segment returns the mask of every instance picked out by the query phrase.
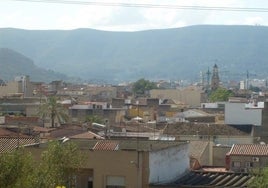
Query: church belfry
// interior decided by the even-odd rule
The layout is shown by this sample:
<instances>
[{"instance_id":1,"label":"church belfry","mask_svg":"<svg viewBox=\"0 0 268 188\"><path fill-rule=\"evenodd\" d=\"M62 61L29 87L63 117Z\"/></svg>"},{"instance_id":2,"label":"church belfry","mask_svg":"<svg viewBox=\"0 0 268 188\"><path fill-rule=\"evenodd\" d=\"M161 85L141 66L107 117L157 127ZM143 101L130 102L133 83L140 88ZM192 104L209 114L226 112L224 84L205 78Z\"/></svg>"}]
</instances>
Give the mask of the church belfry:
<instances>
[{"instance_id":1,"label":"church belfry","mask_svg":"<svg viewBox=\"0 0 268 188\"><path fill-rule=\"evenodd\" d=\"M213 68L211 82L211 89L212 91L216 90L219 86L220 82L218 68L219 67L215 64Z\"/></svg>"}]
</instances>

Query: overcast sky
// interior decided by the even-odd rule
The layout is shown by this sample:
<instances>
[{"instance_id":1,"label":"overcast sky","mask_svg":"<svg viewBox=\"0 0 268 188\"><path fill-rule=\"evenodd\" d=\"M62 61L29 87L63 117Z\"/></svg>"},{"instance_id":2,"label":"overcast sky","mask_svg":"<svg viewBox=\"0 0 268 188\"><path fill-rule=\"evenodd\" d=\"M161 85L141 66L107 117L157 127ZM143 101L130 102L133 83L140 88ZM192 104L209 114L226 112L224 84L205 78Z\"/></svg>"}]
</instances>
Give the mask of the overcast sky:
<instances>
[{"instance_id":1,"label":"overcast sky","mask_svg":"<svg viewBox=\"0 0 268 188\"><path fill-rule=\"evenodd\" d=\"M80 0L72 0L73 4L65 3L71 0L39 0L42 2L32 2L37 0L0 0L0 28L13 27L11 28L34 29L65 29L88 28L103 30L118 31L133 31L153 29L172 28L192 25L207 24L242 25L268 25L268 0L104 0L100 1ZM191 9L187 10L179 8L182 6L189 6L214 7L221 7L242 8L242 10L238 11L201 10ZM259 9L255 12L244 11L247 8L262 8L264 12L260 12ZM138 4L142 7L135 7L123 6L120 3ZM103 2L106 3L119 3L119 6L104 6ZM151 8L158 5L168 5L168 8ZM61 1L63 3L48 3L48 1L57 2ZM90 4L90 2L96 2L96 5ZM140 4L148 4L153 6L142 5Z\"/></svg>"}]
</instances>

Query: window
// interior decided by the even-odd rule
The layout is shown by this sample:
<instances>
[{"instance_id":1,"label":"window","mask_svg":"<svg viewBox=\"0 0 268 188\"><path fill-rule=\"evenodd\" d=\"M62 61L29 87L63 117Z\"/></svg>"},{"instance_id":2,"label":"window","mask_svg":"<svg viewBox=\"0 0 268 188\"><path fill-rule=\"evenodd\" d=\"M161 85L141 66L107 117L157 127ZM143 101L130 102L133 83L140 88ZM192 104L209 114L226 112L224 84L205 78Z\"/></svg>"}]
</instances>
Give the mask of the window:
<instances>
[{"instance_id":1,"label":"window","mask_svg":"<svg viewBox=\"0 0 268 188\"><path fill-rule=\"evenodd\" d=\"M233 161L232 163L232 167L240 167L241 165L242 164L238 161Z\"/></svg>"},{"instance_id":2,"label":"window","mask_svg":"<svg viewBox=\"0 0 268 188\"><path fill-rule=\"evenodd\" d=\"M248 162L248 160L245 164L245 167L248 168L252 168L253 166L253 162Z\"/></svg>"},{"instance_id":3,"label":"window","mask_svg":"<svg viewBox=\"0 0 268 188\"><path fill-rule=\"evenodd\" d=\"M78 110L77 109L73 109L72 111L72 115L73 117L77 117L78 115Z\"/></svg>"},{"instance_id":4,"label":"window","mask_svg":"<svg viewBox=\"0 0 268 188\"><path fill-rule=\"evenodd\" d=\"M107 176L106 183L106 188L125 188L125 177L119 176Z\"/></svg>"}]
</instances>

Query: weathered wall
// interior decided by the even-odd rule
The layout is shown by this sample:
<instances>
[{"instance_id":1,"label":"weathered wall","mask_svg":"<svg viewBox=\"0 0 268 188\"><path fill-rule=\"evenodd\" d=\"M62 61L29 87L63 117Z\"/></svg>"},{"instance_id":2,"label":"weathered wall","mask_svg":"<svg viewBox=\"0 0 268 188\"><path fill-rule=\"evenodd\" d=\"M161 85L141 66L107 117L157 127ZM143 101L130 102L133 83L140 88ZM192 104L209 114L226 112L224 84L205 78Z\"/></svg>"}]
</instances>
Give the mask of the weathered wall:
<instances>
[{"instance_id":1,"label":"weathered wall","mask_svg":"<svg viewBox=\"0 0 268 188\"><path fill-rule=\"evenodd\" d=\"M186 143L178 146L172 147L169 148L156 151L151 151L149 154L149 167L150 171L149 176L149 183L165 183L173 181L189 169L189 145L190 144Z\"/></svg>"}]
</instances>

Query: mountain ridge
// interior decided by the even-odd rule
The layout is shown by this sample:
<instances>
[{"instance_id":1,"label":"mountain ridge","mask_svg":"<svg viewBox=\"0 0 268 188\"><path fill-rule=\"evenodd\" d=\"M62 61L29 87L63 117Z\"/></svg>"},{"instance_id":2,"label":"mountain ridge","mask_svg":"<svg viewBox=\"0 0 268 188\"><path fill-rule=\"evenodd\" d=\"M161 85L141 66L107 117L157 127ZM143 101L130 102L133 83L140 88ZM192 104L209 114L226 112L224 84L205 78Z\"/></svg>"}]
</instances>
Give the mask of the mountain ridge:
<instances>
[{"instance_id":1,"label":"mountain ridge","mask_svg":"<svg viewBox=\"0 0 268 188\"><path fill-rule=\"evenodd\" d=\"M13 49L31 58L37 66L50 69L71 76L79 76L86 80L106 80L115 82L133 80L143 77L149 79L198 79L200 71L205 71L217 63L220 70L227 70L236 73L244 73L249 70L260 76L267 77L264 70L268 68L268 64L266 63L267 55L265 51L268 47L268 27L262 26L227 26L197 25L180 28L151 30L130 32L108 31L104 31L91 29L59 30L19 30L10 28L0 29L0 47L4 47Z\"/></svg>"}]
</instances>

